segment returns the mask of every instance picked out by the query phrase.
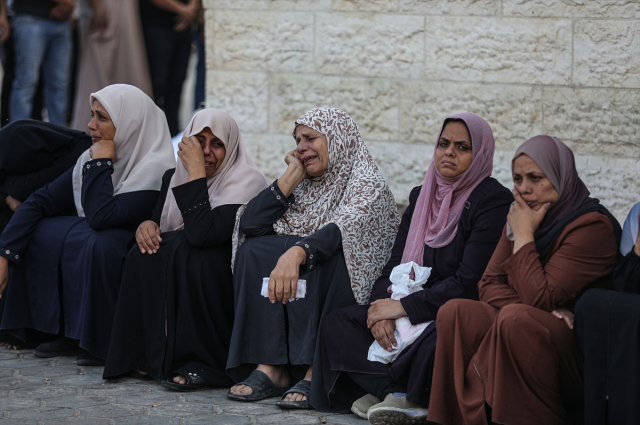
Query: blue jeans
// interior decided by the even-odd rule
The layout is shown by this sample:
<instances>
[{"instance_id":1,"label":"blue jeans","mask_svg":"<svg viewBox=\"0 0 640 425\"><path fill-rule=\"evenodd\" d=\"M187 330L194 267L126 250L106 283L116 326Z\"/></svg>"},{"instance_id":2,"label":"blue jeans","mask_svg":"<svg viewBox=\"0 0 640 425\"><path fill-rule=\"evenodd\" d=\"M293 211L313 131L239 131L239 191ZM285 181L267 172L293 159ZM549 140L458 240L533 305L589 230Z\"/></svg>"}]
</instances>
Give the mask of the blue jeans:
<instances>
[{"instance_id":1,"label":"blue jeans","mask_svg":"<svg viewBox=\"0 0 640 425\"><path fill-rule=\"evenodd\" d=\"M32 105L40 74L42 68L44 88L44 104L48 114L49 122L66 126L66 114L69 80L70 82L70 61L72 49L70 24L68 20L60 21L22 14L15 16L13 33L15 52L15 77L13 82L10 100L10 122L31 117Z\"/></svg>"}]
</instances>

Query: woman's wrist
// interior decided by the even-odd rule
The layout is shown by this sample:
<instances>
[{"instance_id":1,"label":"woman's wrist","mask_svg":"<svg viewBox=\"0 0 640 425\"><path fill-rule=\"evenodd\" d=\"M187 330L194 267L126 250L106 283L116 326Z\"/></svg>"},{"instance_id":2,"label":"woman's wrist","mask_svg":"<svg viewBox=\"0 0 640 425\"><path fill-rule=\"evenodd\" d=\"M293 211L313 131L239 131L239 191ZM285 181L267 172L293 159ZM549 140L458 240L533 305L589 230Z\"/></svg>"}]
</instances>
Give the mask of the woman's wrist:
<instances>
[{"instance_id":1,"label":"woman's wrist","mask_svg":"<svg viewBox=\"0 0 640 425\"><path fill-rule=\"evenodd\" d=\"M293 247L289 249L295 254L296 258L297 261L299 265L303 265L306 264L306 258L307 258L305 250L299 246L293 246Z\"/></svg>"},{"instance_id":2,"label":"woman's wrist","mask_svg":"<svg viewBox=\"0 0 640 425\"><path fill-rule=\"evenodd\" d=\"M304 180L306 173L294 164L290 164L284 174L279 178L277 183L280 190L284 195L288 198L296 187Z\"/></svg>"},{"instance_id":3,"label":"woman's wrist","mask_svg":"<svg viewBox=\"0 0 640 425\"><path fill-rule=\"evenodd\" d=\"M202 167L195 167L196 169L195 170L187 169L188 175L188 182L189 182L202 178L206 178L206 174L204 165L203 163Z\"/></svg>"}]
</instances>

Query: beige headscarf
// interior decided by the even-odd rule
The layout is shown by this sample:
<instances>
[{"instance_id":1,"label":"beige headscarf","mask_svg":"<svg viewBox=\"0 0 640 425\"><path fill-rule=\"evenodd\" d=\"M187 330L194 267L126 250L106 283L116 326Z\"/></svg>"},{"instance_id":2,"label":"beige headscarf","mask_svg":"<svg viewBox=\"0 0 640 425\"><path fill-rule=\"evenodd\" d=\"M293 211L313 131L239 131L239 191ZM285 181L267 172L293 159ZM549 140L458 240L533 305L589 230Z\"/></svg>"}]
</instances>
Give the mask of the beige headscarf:
<instances>
[{"instance_id":1,"label":"beige headscarf","mask_svg":"<svg viewBox=\"0 0 640 425\"><path fill-rule=\"evenodd\" d=\"M330 223L336 224L341 231L343 251L355 300L362 305L368 303L372 287L389 258L399 224L399 217L393 195L364 144L356 124L345 112L334 108L318 108L307 112L296 121L295 126L305 125L326 136L329 154L329 165L322 176L304 180L294 189L295 201L281 218L272 225L277 235L309 236ZM239 219L243 211L239 209L234 235L232 261L235 261L235 253L245 237L239 230Z\"/></svg>"},{"instance_id":2,"label":"beige headscarf","mask_svg":"<svg viewBox=\"0 0 640 425\"><path fill-rule=\"evenodd\" d=\"M198 134L205 128L209 128L213 134L224 143L226 150L225 158L218 171L207 182L210 205L212 209L218 206L228 204L245 204L268 186L268 181L253 161L247 154L243 144L238 126L234 119L224 112L216 109L205 109L195 114L185 130L184 135L188 137ZM162 232L176 230L183 226L182 215L177 205L173 192L169 189L162 212L160 226ZM170 189L188 182L188 172L178 157L175 173L170 182Z\"/></svg>"},{"instance_id":3,"label":"beige headscarf","mask_svg":"<svg viewBox=\"0 0 640 425\"><path fill-rule=\"evenodd\" d=\"M111 177L114 189L114 195L143 190L160 190L162 177L165 171L174 165L175 159L170 135L165 115L146 94L136 87L117 83L90 95L90 105L95 98L101 103L113 121L116 131L114 139L118 160L113 165L114 171ZM79 216L84 217L84 212L81 201L83 174L83 165L91 159L88 149L80 156L73 170L73 187L75 204Z\"/></svg>"}]
</instances>

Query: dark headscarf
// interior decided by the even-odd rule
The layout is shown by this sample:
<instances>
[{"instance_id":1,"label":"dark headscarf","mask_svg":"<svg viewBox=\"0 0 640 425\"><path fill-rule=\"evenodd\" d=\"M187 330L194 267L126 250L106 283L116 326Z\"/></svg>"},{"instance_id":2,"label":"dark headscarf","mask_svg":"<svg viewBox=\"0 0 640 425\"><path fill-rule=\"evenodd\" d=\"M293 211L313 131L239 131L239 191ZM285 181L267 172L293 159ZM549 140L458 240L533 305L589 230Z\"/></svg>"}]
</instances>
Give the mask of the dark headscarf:
<instances>
[{"instance_id":1,"label":"dark headscarf","mask_svg":"<svg viewBox=\"0 0 640 425\"><path fill-rule=\"evenodd\" d=\"M532 138L523 143L516 151L512 161L512 172L515 159L524 154L531 158L538 166L546 176L559 194L558 200L546 214L542 222L534 234L536 247L544 266L546 257L553 243L565 227L579 217L589 212L598 211L608 216L613 224L618 242L620 241L621 230L618 222L601 203L598 199L589 197L590 193L586 186L577 174L573 152L560 139L545 135L540 135Z\"/></svg>"},{"instance_id":2,"label":"dark headscarf","mask_svg":"<svg viewBox=\"0 0 640 425\"><path fill-rule=\"evenodd\" d=\"M0 175L11 174L25 174L38 171L55 164L64 169L73 165L80 154L91 146L91 138L85 133L49 123L33 120L18 120L3 127L0 131ZM71 159L67 162L62 158L72 153Z\"/></svg>"}]
</instances>

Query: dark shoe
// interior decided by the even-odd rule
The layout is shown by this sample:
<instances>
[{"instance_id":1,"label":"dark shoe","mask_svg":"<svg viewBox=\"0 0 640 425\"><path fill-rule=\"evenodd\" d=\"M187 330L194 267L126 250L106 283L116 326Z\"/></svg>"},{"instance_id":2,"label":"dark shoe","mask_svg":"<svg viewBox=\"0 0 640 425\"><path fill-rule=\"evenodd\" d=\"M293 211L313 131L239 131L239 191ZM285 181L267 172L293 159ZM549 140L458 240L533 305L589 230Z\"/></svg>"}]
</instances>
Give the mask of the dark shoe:
<instances>
[{"instance_id":1,"label":"dark shoe","mask_svg":"<svg viewBox=\"0 0 640 425\"><path fill-rule=\"evenodd\" d=\"M86 350L82 350L78 356L76 362L78 366L105 366L105 360L99 358L94 356Z\"/></svg>"},{"instance_id":2,"label":"dark shoe","mask_svg":"<svg viewBox=\"0 0 640 425\"><path fill-rule=\"evenodd\" d=\"M311 407L309 403L309 400L311 388L311 381L305 380L300 380L297 384L287 391L282 395L283 400L276 402L276 406L286 409L310 409ZM286 395L292 393L303 394L306 398L305 400L297 401L285 401L284 399Z\"/></svg>"},{"instance_id":3,"label":"dark shoe","mask_svg":"<svg viewBox=\"0 0 640 425\"><path fill-rule=\"evenodd\" d=\"M268 376L264 373L255 369L247 379L235 385L244 385L248 386L252 389L252 393L248 395L237 395L230 392L227 393L227 397L232 400L239 401L256 401L271 397L281 396L289 387L276 387Z\"/></svg>"},{"instance_id":4,"label":"dark shoe","mask_svg":"<svg viewBox=\"0 0 640 425\"><path fill-rule=\"evenodd\" d=\"M33 351L33 354L38 357L45 358L49 358L61 356L74 356L79 354L80 350L79 345L79 341L77 340L65 337L61 337L53 341L41 344Z\"/></svg>"},{"instance_id":5,"label":"dark shoe","mask_svg":"<svg viewBox=\"0 0 640 425\"><path fill-rule=\"evenodd\" d=\"M161 380L160 385L171 390L182 392L192 392L212 388L206 381L203 377L193 372L179 371L173 376L181 375L185 377L187 381L186 385L177 383L172 380Z\"/></svg>"}]
</instances>

